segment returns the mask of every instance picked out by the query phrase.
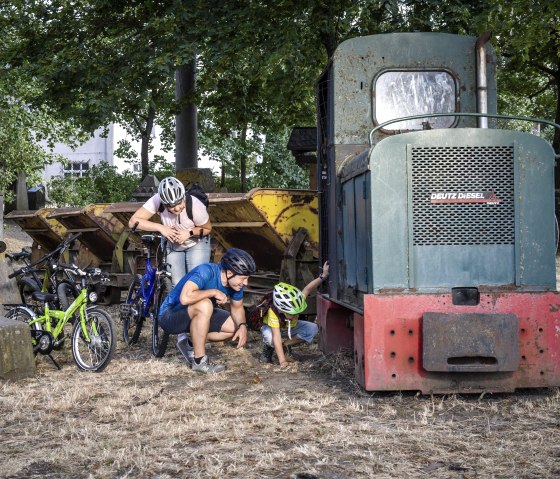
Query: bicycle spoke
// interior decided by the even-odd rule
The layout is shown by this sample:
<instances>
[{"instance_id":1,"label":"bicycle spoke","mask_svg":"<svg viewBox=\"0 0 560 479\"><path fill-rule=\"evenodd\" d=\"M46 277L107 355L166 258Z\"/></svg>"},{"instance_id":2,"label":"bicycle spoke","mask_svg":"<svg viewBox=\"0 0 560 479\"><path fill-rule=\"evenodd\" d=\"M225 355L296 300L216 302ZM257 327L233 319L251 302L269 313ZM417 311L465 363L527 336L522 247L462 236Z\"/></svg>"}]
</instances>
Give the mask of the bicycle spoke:
<instances>
[{"instance_id":1,"label":"bicycle spoke","mask_svg":"<svg viewBox=\"0 0 560 479\"><path fill-rule=\"evenodd\" d=\"M103 310L96 309L87 311L85 324L89 341L86 341L81 322L77 322L72 333L72 350L75 362L80 369L91 371L100 371L105 368L112 357L116 346L115 341L114 328L110 316Z\"/></svg>"}]
</instances>

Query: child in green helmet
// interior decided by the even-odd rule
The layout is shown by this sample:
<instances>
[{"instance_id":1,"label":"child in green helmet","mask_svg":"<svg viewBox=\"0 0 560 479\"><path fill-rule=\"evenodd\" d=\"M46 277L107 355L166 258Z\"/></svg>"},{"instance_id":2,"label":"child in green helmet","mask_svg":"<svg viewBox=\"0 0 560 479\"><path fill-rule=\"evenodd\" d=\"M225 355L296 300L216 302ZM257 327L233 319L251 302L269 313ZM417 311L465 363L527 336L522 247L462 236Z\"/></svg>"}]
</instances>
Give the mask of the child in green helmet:
<instances>
[{"instance_id":1,"label":"child in green helmet","mask_svg":"<svg viewBox=\"0 0 560 479\"><path fill-rule=\"evenodd\" d=\"M281 368L285 368L292 362L286 352L291 346L303 342L311 343L318 332L318 327L315 323L298 319L299 314L307 308L306 298L318 289L319 285L328 277L329 267L328 260L323 266L321 275L309 283L301 290L294 286L286 283L279 283L274 286L272 303L263 317L263 324L260 331L264 342L261 362L273 363L272 357L275 351Z\"/></svg>"}]
</instances>

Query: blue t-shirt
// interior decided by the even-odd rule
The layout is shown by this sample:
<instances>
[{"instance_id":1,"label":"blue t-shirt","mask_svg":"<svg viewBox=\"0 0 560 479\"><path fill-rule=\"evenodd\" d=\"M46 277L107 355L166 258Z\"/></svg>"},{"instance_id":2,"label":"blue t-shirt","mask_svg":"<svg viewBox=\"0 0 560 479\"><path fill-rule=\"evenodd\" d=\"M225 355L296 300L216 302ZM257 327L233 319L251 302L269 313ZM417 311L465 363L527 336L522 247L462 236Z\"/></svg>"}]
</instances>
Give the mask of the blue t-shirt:
<instances>
[{"instance_id":1,"label":"blue t-shirt","mask_svg":"<svg viewBox=\"0 0 560 479\"><path fill-rule=\"evenodd\" d=\"M195 283L200 290L218 289L235 301L243 300L243 287L239 292L233 289L222 285L221 276L222 269L221 265L212 263L204 263L194 268L181 279L177 285L173 288L164 301L160 308L159 313L161 315L168 309L180 304L180 294L186 282L191 281Z\"/></svg>"}]
</instances>

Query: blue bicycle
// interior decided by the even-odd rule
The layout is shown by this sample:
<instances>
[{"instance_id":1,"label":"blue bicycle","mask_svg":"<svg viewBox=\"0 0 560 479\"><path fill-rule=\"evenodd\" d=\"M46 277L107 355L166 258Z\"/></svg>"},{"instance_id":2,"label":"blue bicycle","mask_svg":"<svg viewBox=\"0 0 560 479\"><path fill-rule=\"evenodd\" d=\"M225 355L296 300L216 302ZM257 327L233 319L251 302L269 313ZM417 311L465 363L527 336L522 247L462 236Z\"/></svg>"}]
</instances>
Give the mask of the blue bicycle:
<instances>
[{"instance_id":1,"label":"blue bicycle","mask_svg":"<svg viewBox=\"0 0 560 479\"><path fill-rule=\"evenodd\" d=\"M125 302L120 307L120 314L122 323L123 339L126 344L131 345L138 342L145 318L152 318L152 354L156 357L162 357L165 353L170 335L158 327L158 311L163 301L172 288L171 275L167 270L165 238L157 234L146 234L141 236L141 240L147 249L145 272L143 275L136 274L129 287ZM151 249L155 246L155 260L156 268L152 263Z\"/></svg>"}]
</instances>

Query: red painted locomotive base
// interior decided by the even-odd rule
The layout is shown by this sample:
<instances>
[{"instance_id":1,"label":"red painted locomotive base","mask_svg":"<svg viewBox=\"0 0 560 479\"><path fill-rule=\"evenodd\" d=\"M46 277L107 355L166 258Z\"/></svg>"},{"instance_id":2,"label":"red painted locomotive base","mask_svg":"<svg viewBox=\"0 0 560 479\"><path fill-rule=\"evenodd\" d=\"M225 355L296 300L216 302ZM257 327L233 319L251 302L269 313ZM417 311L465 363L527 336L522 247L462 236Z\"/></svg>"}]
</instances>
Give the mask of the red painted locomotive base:
<instances>
[{"instance_id":1,"label":"red painted locomotive base","mask_svg":"<svg viewBox=\"0 0 560 479\"><path fill-rule=\"evenodd\" d=\"M318 320L320 328L320 345L323 351L330 352L349 347L348 332L353 324L353 344L356 380L368 391L418 390L425 394L446 393L511 392L519 388L555 387L560 385L560 295L554 292L542 293L509 293L481 294L478 306L454 306L449 294L365 295L364 300L364 315L354 313L322 297L318 297ZM519 358L514 371L466 372L429 372L423 366L423 317L424 313L442 313L471 315L475 313L484 314L515 315L518 319L517 344L510 345ZM349 315L353 315L353 321L344 320Z\"/></svg>"}]
</instances>

